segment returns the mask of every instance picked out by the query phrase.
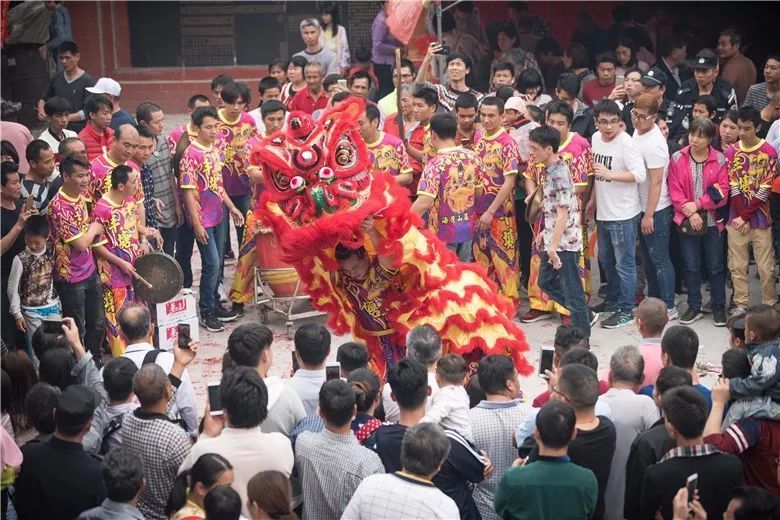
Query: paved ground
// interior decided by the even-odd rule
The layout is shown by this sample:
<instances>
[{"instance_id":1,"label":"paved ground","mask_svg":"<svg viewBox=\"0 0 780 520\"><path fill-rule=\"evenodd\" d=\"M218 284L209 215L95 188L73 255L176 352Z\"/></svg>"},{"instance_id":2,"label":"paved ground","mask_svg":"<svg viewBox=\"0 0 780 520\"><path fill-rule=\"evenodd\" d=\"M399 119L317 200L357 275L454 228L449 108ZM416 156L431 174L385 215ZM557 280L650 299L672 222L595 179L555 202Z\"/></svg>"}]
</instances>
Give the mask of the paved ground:
<instances>
[{"instance_id":1,"label":"paved ground","mask_svg":"<svg viewBox=\"0 0 780 520\"><path fill-rule=\"evenodd\" d=\"M220 376L221 357L225 350L229 334L238 324L253 320L259 320L259 312L255 306L247 306L246 315L243 319L227 324L224 332L218 334L201 331L201 345L199 355L190 370L200 402L205 404L205 386L208 381L218 380ZM591 347L599 361L600 372L607 367L611 354L617 347L637 343L640 338L635 325L608 331L597 326L592 330ZM698 360L719 367L721 354L728 346L728 335L726 329L713 327L710 315L692 325L699 335L701 346ZM274 364L271 370L273 374L280 375L290 369L290 353L293 349L292 341L287 339L285 327L286 317L270 312L268 326L273 330L275 338L273 346ZM539 350L542 346L551 346L555 331L560 322L557 317L552 319L531 324L521 324L531 350L525 355L534 366L538 366ZM535 374L521 380L524 391L531 399L545 388L544 381ZM189 119L185 114L167 114L165 127L168 131ZM353 338L333 336L332 357L338 346ZM229 284L232 280L235 261L229 261L226 266L225 275ZM703 385L711 385L717 374L713 371L702 378ZM758 294L754 271L751 269L751 294ZM197 250L193 256L193 265L199 271L200 260ZM597 274L593 272L594 287L598 287ZM684 295L679 306L681 310L685 310ZM324 322L324 317L309 320ZM528 310L526 301L520 311ZM709 296L705 292L704 302ZM296 326L306 322L301 320ZM235 233L231 237L235 242ZM196 284L199 277L196 273Z\"/></svg>"}]
</instances>

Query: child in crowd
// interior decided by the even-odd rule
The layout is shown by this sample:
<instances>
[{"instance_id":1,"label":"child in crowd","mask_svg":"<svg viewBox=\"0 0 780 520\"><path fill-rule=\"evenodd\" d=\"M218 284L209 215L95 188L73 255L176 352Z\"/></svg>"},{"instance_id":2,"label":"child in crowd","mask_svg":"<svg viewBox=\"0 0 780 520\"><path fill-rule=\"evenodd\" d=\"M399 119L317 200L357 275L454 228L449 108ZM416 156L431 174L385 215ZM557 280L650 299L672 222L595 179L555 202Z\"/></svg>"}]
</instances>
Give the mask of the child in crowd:
<instances>
[{"instance_id":1,"label":"child in crowd","mask_svg":"<svg viewBox=\"0 0 780 520\"><path fill-rule=\"evenodd\" d=\"M777 369L777 365L780 360L780 313L768 305L758 305L749 309L744 319L744 348L749 359L750 369L746 374L744 370L736 376L728 379L732 397L737 399L728 410L722 426L723 430L736 420L747 417L770 419L780 419L780 373ZM738 332L739 319L731 325L735 330L732 334L732 339ZM726 367L724 362L724 372Z\"/></svg>"},{"instance_id":2,"label":"child in crowd","mask_svg":"<svg viewBox=\"0 0 780 520\"><path fill-rule=\"evenodd\" d=\"M438 422L443 427L457 432L473 444L473 434L469 418L469 397L464 387L467 368L465 360L460 356L452 354L447 354L438 361L436 369L436 379L439 389L431 399L431 407L420 422Z\"/></svg>"},{"instance_id":3,"label":"child in crowd","mask_svg":"<svg viewBox=\"0 0 780 520\"><path fill-rule=\"evenodd\" d=\"M28 352L31 358L35 359L32 349L32 336L41 325L43 320L61 320L60 302L53 288L53 273L54 267L53 250L47 243L50 234L49 225L44 215L31 215L24 226L24 232L26 249L13 258L7 290L10 303L10 312L16 321L17 328L26 334Z\"/></svg>"}]
</instances>

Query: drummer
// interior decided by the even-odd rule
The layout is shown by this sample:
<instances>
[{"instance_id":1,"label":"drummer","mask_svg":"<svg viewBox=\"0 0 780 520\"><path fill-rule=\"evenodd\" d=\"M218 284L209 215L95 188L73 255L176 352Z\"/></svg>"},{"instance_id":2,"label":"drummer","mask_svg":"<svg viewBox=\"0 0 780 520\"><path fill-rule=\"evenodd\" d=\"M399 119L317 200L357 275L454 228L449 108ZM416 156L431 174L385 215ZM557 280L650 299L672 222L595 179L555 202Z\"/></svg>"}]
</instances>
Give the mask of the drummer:
<instances>
[{"instance_id":1,"label":"drummer","mask_svg":"<svg viewBox=\"0 0 780 520\"><path fill-rule=\"evenodd\" d=\"M103 298L106 320L106 336L113 357L122 356L126 346L120 337L117 317L120 310L127 304L135 300L133 289L133 279L136 273L133 263L139 256L151 250L146 238L153 238L161 244L161 238L157 230L145 227L138 219L139 210L138 203L134 197L140 181L138 171L127 165L119 165L111 172L109 189L96 203L92 217L94 221L101 224L104 231L93 246L98 260L98 270L103 287Z\"/></svg>"}]
</instances>

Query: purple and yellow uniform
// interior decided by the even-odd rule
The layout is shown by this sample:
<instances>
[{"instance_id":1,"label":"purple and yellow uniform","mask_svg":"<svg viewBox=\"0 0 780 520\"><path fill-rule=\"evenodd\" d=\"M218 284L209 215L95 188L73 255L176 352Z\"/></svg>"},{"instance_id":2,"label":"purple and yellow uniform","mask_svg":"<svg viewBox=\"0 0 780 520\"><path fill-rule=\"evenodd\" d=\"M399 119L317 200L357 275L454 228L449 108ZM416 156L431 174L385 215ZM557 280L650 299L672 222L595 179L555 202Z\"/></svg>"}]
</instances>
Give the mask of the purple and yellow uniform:
<instances>
[{"instance_id":1,"label":"purple and yellow uniform","mask_svg":"<svg viewBox=\"0 0 780 520\"><path fill-rule=\"evenodd\" d=\"M467 149L458 147L443 148L425 165L418 187L418 196L428 196L434 198L434 203L429 212L428 225L444 244L459 244L471 240L473 236L474 220L475 188L482 185L482 166L479 156Z\"/></svg>"},{"instance_id":2,"label":"purple and yellow uniform","mask_svg":"<svg viewBox=\"0 0 780 520\"><path fill-rule=\"evenodd\" d=\"M105 246L113 255L133 264L141 253L138 225L138 207L136 201L131 197L126 198L121 204L116 204L105 195L98 201L93 210L93 220L101 224L104 230L94 246ZM129 303L135 300L132 276L125 273L115 265L103 259L98 259L98 269L103 287L107 339L113 357L121 356L126 346L120 337L117 316L119 310Z\"/></svg>"},{"instance_id":3,"label":"purple and yellow uniform","mask_svg":"<svg viewBox=\"0 0 780 520\"><path fill-rule=\"evenodd\" d=\"M473 247L474 257L487 271L488 275L497 285L501 294L515 302L519 301L518 276L517 226L514 216L513 188L508 197L495 213L489 229L485 231L475 231ZM475 217L478 221L494 201L504 182L507 177L517 178L520 159L518 146L505 129L501 128L495 135L487 136L484 131L479 131L475 136L475 152L480 157L484 167L483 182L484 194L476 200Z\"/></svg>"}]
</instances>

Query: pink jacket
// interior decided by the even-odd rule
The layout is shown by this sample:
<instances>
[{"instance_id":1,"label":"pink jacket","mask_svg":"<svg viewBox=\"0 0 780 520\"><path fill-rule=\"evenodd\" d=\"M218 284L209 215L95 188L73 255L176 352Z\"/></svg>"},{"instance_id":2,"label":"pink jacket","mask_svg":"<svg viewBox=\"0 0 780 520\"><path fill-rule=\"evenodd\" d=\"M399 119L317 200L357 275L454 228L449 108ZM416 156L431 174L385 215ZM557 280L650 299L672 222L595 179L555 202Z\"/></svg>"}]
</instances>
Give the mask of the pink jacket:
<instances>
[{"instance_id":1,"label":"pink jacket","mask_svg":"<svg viewBox=\"0 0 780 520\"><path fill-rule=\"evenodd\" d=\"M728 164L725 155L709 146L709 154L703 168L703 182L704 194L694 201L693 194L693 179L690 161L690 146L686 146L671 157L668 173L667 183L669 193L674 209L674 222L679 225L685 218L681 207L688 202L695 202L698 210L707 210L716 221L718 230L722 231L725 227L725 222L718 221L715 210L726 205L728 201L729 186L728 175ZM724 198L715 204L707 192L707 188L713 184L717 185Z\"/></svg>"}]
</instances>

